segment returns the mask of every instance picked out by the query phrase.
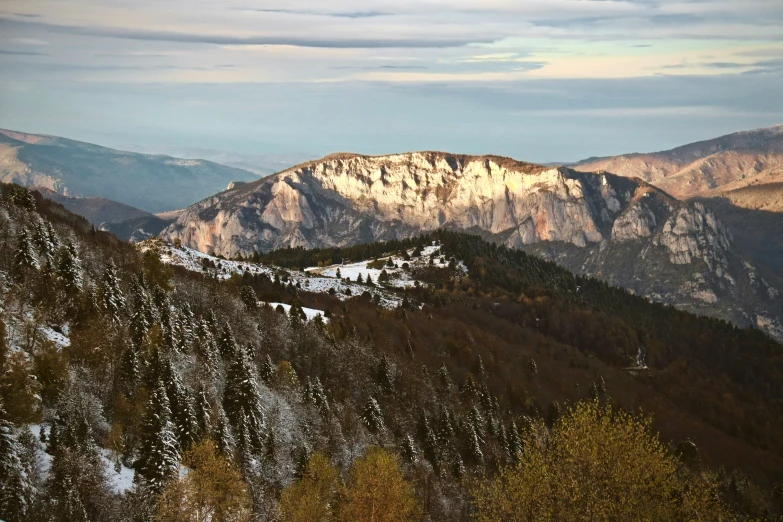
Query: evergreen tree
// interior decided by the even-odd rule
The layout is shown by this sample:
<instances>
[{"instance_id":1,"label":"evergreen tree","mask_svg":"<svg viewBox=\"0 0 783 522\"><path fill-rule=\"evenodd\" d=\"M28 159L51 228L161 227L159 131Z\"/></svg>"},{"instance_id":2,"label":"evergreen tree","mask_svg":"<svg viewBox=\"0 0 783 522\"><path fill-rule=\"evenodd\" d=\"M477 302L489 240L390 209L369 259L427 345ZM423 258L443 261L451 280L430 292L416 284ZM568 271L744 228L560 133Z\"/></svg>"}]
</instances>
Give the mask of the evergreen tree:
<instances>
[{"instance_id":1,"label":"evergreen tree","mask_svg":"<svg viewBox=\"0 0 783 522\"><path fill-rule=\"evenodd\" d=\"M36 258L27 228L22 228L17 237L17 246L14 258L14 267L18 276L23 278L25 274L28 270L36 270L40 267Z\"/></svg>"},{"instance_id":2,"label":"evergreen tree","mask_svg":"<svg viewBox=\"0 0 783 522\"><path fill-rule=\"evenodd\" d=\"M384 393L391 393L394 389L394 378L392 369L387 357L384 353L376 371L376 382Z\"/></svg>"},{"instance_id":3,"label":"evergreen tree","mask_svg":"<svg viewBox=\"0 0 783 522\"><path fill-rule=\"evenodd\" d=\"M230 424L222 408L218 407L219 411L215 425L214 434L214 438L218 451L227 458L229 458L233 455L235 443L231 430Z\"/></svg>"},{"instance_id":4,"label":"evergreen tree","mask_svg":"<svg viewBox=\"0 0 783 522\"><path fill-rule=\"evenodd\" d=\"M217 344L219 352L223 359L227 361L234 359L238 349L237 344L230 326L227 322L223 328Z\"/></svg>"},{"instance_id":5,"label":"evergreen tree","mask_svg":"<svg viewBox=\"0 0 783 522\"><path fill-rule=\"evenodd\" d=\"M318 409L321 414L326 415L330 412L330 406L320 379L316 377L312 387L312 398L313 402Z\"/></svg>"},{"instance_id":6,"label":"evergreen tree","mask_svg":"<svg viewBox=\"0 0 783 522\"><path fill-rule=\"evenodd\" d=\"M177 474L179 456L174 426L171 421L171 414L164 386L162 384L152 390L141 428L141 444L139 450L140 457L135 464L136 475L135 481L142 483L155 493L159 493L168 481Z\"/></svg>"},{"instance_id":7,"label":"evergreen tree","mask_svg":"<svg viewBox=\"0 0 783 522\"><path fill-rule=\"evenodd\" d=\"M371 396L366 402L361 414L361 420L370 433L374 434L382 431L386 428L384 422L380 407L375 398Z\"/></svg>"},{"instance_id":8,"label":"evergreen tree","mask_svg":"<svg viewBox=\"0 0 783 522\"><path fill-rule=\"evenodd\" d=\"M174 368L170 359L166 358L164 365L164 370L163 377L165 384L166 394L169 401L171 414L171 421L174 426L179 449L185 451L195 440L198 429L198 425L190 394L183 384L181 378Z\"/></svg>"},{"instance_id":9,"label":"evergreen tree","mask_svg":"<svg viewBox=\"0 0 783 522\"><path fill-rule=\"evenodd\" d=\"M212 409L207 397L204 387L202 386L196 396L195 405L195 414L198 428L198 432L201 438L209 435L212 428Z\"/></svg>"},{"instance_id":10,"label":"evergreen tree","mask_svg":"<svg viewBox=\"0 0 783 522\"><path fill-rule=\"evenodd\" d=\"M120 368L120 380L122 388L125 394L129 396L134 395L141 378L141 363L138 346L132 342L127 344L123 353Z\"/></svg>"},{"instance_id":11,"label":"evergreen tree","mask_svg":"<svg viewBox=\"0 0 783 522\"><path fill-rule=\"evenodd\" d=\"M34 489L27 476L20 460L21 448L14 433L14 425L9 421L5 409L0 401L0 519L9 520L24 520L31 506Z\"/></svg>"},{"instance_id":12,"label":"evergreen tree","mask_svg":"<svg viewBox=\"0 0 783 522\"><path fill-rule=\"evenodd\" d=\"M264 383L270 383L274 377L275 369L270 356L266 354L260 366L259 371L259 376Z\"/></svg>"},{"instance_id":13,"label":"evergreen tree","mask_svg":"<svg viewBox=\"0 0 783 522\"><path fill-rule=\"evenodd\" d=\"M52 264L55 252L55 245L51 242L45 222L39 218L35 224L32 235L32 241L45 264Z\"/></svg>"},{"instance_id":14,"label":"evergreen tree","mask_svg":"<svg viewBox=\"0 0 783 522\"><path fill-rule=\"evenodd\" d=\"M401 455L404 461L410 464L414 463L417 459L418 453L415 447L414 442L411 436L408 435L403 438L401 445Z\"/></svg>"},{"instance_id":15,"label":"evergreen tree","mask_svg":"<svg viewBox=\"0 0 783 522\"><path fill-rule=\"evenodd\" d=\"M119 321L120 315L125 308L125 299L121 290L119 278L114 260L110 259L104 272L102 279L102 306L107 315L115 321Z\"/></svg>"},{"instance_id":16,"label":"evergreen tree","mask_svg":"<svg viewBox=\"0 0 783 522\"><path fill-rule=\"evenodd\" d=\"M251 286L242 286L239 295L247 310L255 310L258 306L258 299L256 294L254 290Z\"/></svg>"},{"instance_id":17,"label":"evergreen tree","mask_svg":"<svg viewBox=\"0 0 783 522\"><path fill-rule=\"evenodd\" d=\"M516 422L512 421L510 429L508 433L508 442L509 454L513 461L517 462L522 451L522 444L518 428Z\"/></svg>"},{"instance_id":18,"label":"evergreen tree","mask_svg":"<svg viewBox=\"0 0 783 522\"><path fill-rule=\"evenodd\" d=\"M262 435L264 420L262 411L260 394L256 384L255 376L246 350L237 346L235 355L226 372L226 382L223 401L223 405L227 416L236 433L241 437L240 429L244 423L248 431L250 447L254 450L260 451L262 447Z\"/></svg>"},{"instance_id":19,"label":"evergreen tree","mask_svg":"<svg viewBox=\"0 0 783 522\"><path fill-rule=\"evenodd\" d=\"M68 297L72 297L78 293L82 287L82 270L80 261L75 247L73 243L69 241L57 250L55 261L55 274L58 281Z\"/></svg>"},{"instance_id":20,"label":"evergreen tree","mask_svg":"<svg viewBox=\"0 0 783 522\"><path fill-rule=\"evenodd\" d=\"M440 445L446 447L455 437L455 432L452 415L446 407L442 405L438 428L437 438Z\"/></svg>"},{"instance_id":21,"label":"evergreen tree","mask_svg":"<svg viewBox=\"0 0 783 522\"><path fill-rule=\"evenodd\" d=\"M460 453L456 453L452 462L452 473L456 479L460 479L465 476L466 471L463 460L459 454Z\"/></svg>"},{"instance_id":22,"label":"evergreen tree","mask_svg":"<svg viewBox=\"0 0 783 522\"><path fill-rule=\"evenodd\" d=\"M476 429L472 422L468 422L466 435L467 439L467 444L469 455L473 463L479 465L483 463L484 456L482 451L479 437Z\"/></svg>"},{"instance_id":23,"label":"evergreen tree","mask_svg":"<svg viewBox=\"0 0 783 522\"><path fill-rule=\"evenodd\" d=\"M216 342L207 320L203 319L197 323L194 344L196 353L204 363L209 374L215 375L217 371L218 361L219 356Z\"/></svg>"},{"instance_id":24,"label":"evergreen tree","mask_svg":"<svg viewBox=\"0 0 783 522\"><path fill-rule=\"evenodd\" d=\"M451 378L449 372L444 363L443 362L438 371L438 382L441 390L445 392L450 391L452 384Z\"/></svg>"}]
</instances>

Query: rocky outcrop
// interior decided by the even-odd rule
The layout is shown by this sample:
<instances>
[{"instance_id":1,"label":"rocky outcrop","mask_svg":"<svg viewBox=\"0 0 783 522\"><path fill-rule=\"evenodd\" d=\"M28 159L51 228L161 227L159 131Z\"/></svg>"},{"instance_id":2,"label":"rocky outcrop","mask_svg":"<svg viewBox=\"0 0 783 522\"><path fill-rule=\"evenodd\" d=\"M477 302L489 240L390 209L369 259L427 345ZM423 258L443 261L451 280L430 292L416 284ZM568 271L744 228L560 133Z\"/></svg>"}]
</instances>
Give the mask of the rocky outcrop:
<instances>
[{"instance_id":1,"label":"rocky outcrop","mask_svg":"<svg viewBox=\"0 0 783 522\"><path fill-rule=\"evenodd\" d=\"M732 249L732 236L710 211L698 203L683 203L641 180L606 174L584 173L562 167L548 168L491 156L475 157L427 152L374 157L340 154L304 164L259 181L235 187L186 209L161 236L205 252L233 256L284 247L327 247L407 237L442 227L476 232L508 246L528 250L559 262L577 272L595 275L657 300L748 324L759 324L756 317L772 317L760 323L774 324L779 304L764 287L749 285L740 259Z\"/></svg>"}]
</instances>

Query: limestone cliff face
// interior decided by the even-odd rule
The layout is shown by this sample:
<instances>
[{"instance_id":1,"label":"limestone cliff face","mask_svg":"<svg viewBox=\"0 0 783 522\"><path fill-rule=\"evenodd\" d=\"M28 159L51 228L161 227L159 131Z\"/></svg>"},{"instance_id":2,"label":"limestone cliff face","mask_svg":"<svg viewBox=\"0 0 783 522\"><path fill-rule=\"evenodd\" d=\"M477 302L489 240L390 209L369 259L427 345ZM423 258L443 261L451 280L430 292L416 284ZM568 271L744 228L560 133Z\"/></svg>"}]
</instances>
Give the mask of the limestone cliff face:
<instances>
[{"instance_id":1,"label":"limestone cliff face","mask_svg":"<svg viewBox=\"0 0 783 522\"><path fill-rule=\"evenodd\" d=\"M415 153L378 157L334 156L294 168L256 183L240 186L190 207L164 234L169 239L179 238L184 243L199 249L229 255L285 246L309 246L341 245L363 240L400 237L445 226L463 229L476 228L492 234L507 234L506 242L511 246L541 241L563 241L579 246L599 242L611 236L615 220L631 202L640 183L613 176L598 176L580 173L564 168L547 169L502 158L457 156L438 153Z\"/></svg>"},{"instance_id":2,"label":"limestone cliff face","mask_svg":"<svg viewBox=\"0 0 783 522\"><path fill-rule=\"evenodd\" d=\"M342 154L307 163L261 180L236 187L189 207L161 235L202 251L231 256L290 246L322 247L407 237L442 227L478 232L508 246L529 250L559 262L577 272L592 274L656 299L745 324L777 321L779 303L764 289L743 283L749 276L732 247L732 237L711 212L698 203L683 203L639 179L574 171L565 167L548 168L491 156L475 157L429 152L372 157Z\"/></svg>"}]
</instances>

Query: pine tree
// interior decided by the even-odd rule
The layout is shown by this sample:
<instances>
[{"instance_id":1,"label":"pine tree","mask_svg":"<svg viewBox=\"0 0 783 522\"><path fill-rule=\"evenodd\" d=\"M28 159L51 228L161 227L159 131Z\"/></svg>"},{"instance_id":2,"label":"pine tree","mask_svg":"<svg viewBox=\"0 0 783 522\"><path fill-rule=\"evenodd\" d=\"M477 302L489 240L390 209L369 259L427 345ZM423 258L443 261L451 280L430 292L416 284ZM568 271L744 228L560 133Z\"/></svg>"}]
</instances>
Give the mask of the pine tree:
<instances>
[{"instance_id":1,"label":"pine tree","mask_svg":"<svg viewBox=\"0 0 783 522\"><path fill-rule=\"evenodd\" d=\"M169 358L165 358L163 378L165 383L166 394L170 404L171 420L174 426L179 449L183 451L187 449L195 440L198 427L196 416L190 395L188 391L183 384L181 378L174 368Z\"/></svg>"},{"instance_id":2,"label":"pine tree","mask_svg":"<svg viewBox=\"0 0 783 522\"><path fill-rule=\"evenodd\" d=\"M200 438L203 438L209 435L212 429L212 409L203 386L202 386L196 396L195 405L195 414Z\"/></svg>"},{"instance_id":3,"label":"pine tree","mask_svg":"<svg viewBox=\"0 0 783 522\"><path fill-rule=\"evenodd\" d=\"M484 456L482 451L479 437L476 429L472 422L468 422L466 435L467 439L467 444L470 457L473 463L479 465L483 463Z\"/></svg>"},{"instance_id":4,"label":"pine tree","mask_svg":"<svg viewBox=\"0 0 783 522\"><path fill-rule=\"evenodd\" d=\"M147 410L141 426L141 444L139 450L140 458L135 462L136 475L135 479L148 487L155 493L160 493L169 479L176 475L178 467L179 454L177 450L177 443L171 418L169 404L164 386L161 384L151 392L147 406Z\"/></svg>"},{"instance_id":5,"label":"pine tree","mask_svg":"<svg viewBox=\"0 0 783 522\"><path fill-rule=\"evenodd\" d=\"M375 398L371 396L366 402L361 414L361 420L370 433L374 434L384 430L385 426L381 410L379 405Z\"/></svg>"},{"instance_id":6,"label":"pine tree","mask_svg":"<svg viewBox=\"0 0 783 522\"><path fill-rule=\"evenodd\" d=\"M328 415L330 411L330 406L320 379L316 377L312 387L312 399L315 405L318 409L320 413L324 415Z\"/></svg>"},{"instance_id":7,"label":"pine tree","mask_svg":"<svg viewBox=\"0 0 783 522\"><path fill-rule=\"evenodd\" d=\"M18 276L23 278L25 274L28 270L37 270L39 266L31 243L29 231L23 227L19 232L17 239L17 247L14 259L14 267Z\"/></svg>"},{"instance_id":8,"label":"pine tree","mask_svg":"<svg viewBox=\"0 0 783 522\"><path fill-rule=\"evenodd\" d=\"M218 451L227 458L231 458L234 452L235 442L231 430L230 424L222 408L218 407L219 409L214 431L214 438Z\"/></svg>"},{"instance_id":9,"label":"pine tree","mask_svg":"<svg viewBox=\"0 0 783 522\"><path fill-rule=\"evenodd\" d=\"M394 380L392 368L385 354L384 354L381 359L376 371L376 381L384 393L391 393L394 389Z\"/></svg>"},{"instance_id":10,"label":"pine tree","mask_svg":"<svg viewBox=\"0 0 783 522\"><path fill-rule=\"evenodd\" d=\"M513 420L508 434L508 442L509 452L510 456L514 462L517 462L520 454L522 450L522 443L519 435L519 431L516 422Z\"/></svg>"},{"instance_id":11,"label":"pine tree","mask_svg":"<svg viewBox=\"0 0 783 522\"><path fill-rule=\"evenodd\" d=\"M217 344L219 352L223 359L227 361L235 358L235 355L238 350L237 344L230 326L227 322L223 328Z\"/></svg>"},{"instance_id":12,"label":"pine tree","mask_svg":"<svg viewBox=\"0 0 783 522\"><path fill-rule=\"evenodd\" d=\"M107 315L115 321L119 321L120 315L125 308L125 299L121 290L119 278L114 260L110 259L104 272L102 279L102 306Z\"/></svg>"},{"instance_id":13,"label":"pine tree","mask_svg":"<svg viewBox=\"0 0 783 522\"><path fill-rule=\"evenodd\" d=\"M439 385L441 390L445 392L450 391L452 384L451 378L449 372L444 363L443 362L438 371L438 379Z\"/></svg>"},{"instance_id":14,"label":"pine tree","mask_svg":"<svg viewBox=\"0 0 783 522\"><path fill-rule=\"evenodd\" d=\"M73 243L69 241L58 249L55 260L55 274L58 281L68 297L72 297L78 293L82 287L82 270L77 251Z\"/></svg>"},{"instance_id":15,"label":"pine tree","mask_svg":"<svg viewBox=\"0 0 783 522\"><path fill-rule=\"evenodd\" d=\"M255 376L246 350L238 347L235 355L226 372L226 382L223 401L223 405L227 416L236 433L241 437L240 429L243 423L246 424L250 440L250 447L256 451L260 451L262 447L262 434L264 422L260 394L256 384Z\"/></svg>"},{"instance_id":16,"label":"pine tree","mask_svg":"<svg viewBox=\"0 0 783 522\"><path fill-rule=\"evenodd\" d=\"M138 346L132 342L127 344L122 356L120 367L120 381L123 389L126 395L130 396L134 395L141 378L141 363Z\"/></svg>"},{"instance_id":17,"label":"pine tree","mask_svg":"<svg viewBox=\"0 0 783 522\"><path fill-rule=\"evenodd\" d=\"M0 402L0 519L9 520L24 520L31 506L34 489L23 469L20 457L21 448L14 434L14 426L8 419L6 412Z\"/></svg>"},{"instance_id":18,"label":"pine tree","mask_svg":"<svg viewBox=\"0 0 783 522\"><path fill-rule=\"evenodd\" d=\"M255 310L258 306L258 301L257 296L254 290L251 286L242 286L239 295L247 310Z\"/></svg>"},{"instance_id":19,"label":"pine tree","mask_svg":"<svg viewBox=\"0 0 783 522\"><path fill-rule=\"evenodd\" d=\"M274 377L275 369L269 354L266 354L260 366L259 371L259 376L264 383L270 383Z\"/></svg>"},{"instance_id":20,"label":"pine tree","mask_svg":"<svg viewBox=\"0 0 783 522\"><path fill-rule=\"evenodd\" d=\"M411 436L408 435L403 438L401 445L401 455L404 461L410 464L414 463L416 461L418 454Z\"/></svg>"},{"instance_id":21,"label":"pine tree","mask_svg":"<svg viewBox=\"0 0 783 522\"><path fill-rule=\"evenodd\" d=\"M52 264L54 257L55 247L50 240L45 222L39 218L36 223L32 235L32 241L44 262L48 264Z\"/></svg>"},{"instance_id":22,"label":"pine tree","mask_svg":"<svg viewBox=\"0 0 783 522\"><path fill-rule=\"evenodd\" d=\"M52 225L50 221L46 221L45 224L48 243L52 245L53 250L56 251L60 246L60 240Z\"/></svg>"},{"instance_id":23,"label":"pine tree","mask_svg":"<svg viewBox=\"0 0 783 522\"><path fill-rule=\"evenodd\" d=\"M452 463L452 473L456 479L460 479L464 477L466 470L462 459L458 452L454 456Z\"/></svg>"},{"instance_id":24,"label":"pine tree","mask_svg":"<svg viewBox=\"0 0 783 522\"><path fill-rule=\"evenodd\" d=\"M455 431L452 416L448 409L444 406L442 406L438 427L437 439L441 446L446 446L451 443L455 436Z\"/></svg>"},{"instance_id":25,"label":"pine tree","mask_svg":"<svg viewBox=\"0 0 783 522\"><path fill-rule=\"evenodd\" d=\"M209 374L215 375L217 371L218 361L219 356L216 342L207 320L203 319L197 323L194 344L196 353L204 363Z\"/></svg>"}]
</instances>

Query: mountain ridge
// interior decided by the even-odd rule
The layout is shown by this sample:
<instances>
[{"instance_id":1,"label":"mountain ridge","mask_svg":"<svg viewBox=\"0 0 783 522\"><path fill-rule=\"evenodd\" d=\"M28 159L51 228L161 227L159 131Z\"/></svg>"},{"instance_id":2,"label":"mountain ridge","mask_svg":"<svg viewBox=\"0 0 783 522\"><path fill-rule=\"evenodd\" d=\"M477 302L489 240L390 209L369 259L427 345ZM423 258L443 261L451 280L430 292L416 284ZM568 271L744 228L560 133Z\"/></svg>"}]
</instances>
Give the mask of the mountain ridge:
<instances>
[{"instance_id":1,"label":"mountain ridge","mask_svg":"<svg viewBox=\"0 0 783 522\"><path fill-rule=\"evenodd\" d=\"M255 173L204 160L182 159L164 155L153 155L124 151L60 137L0 129L0 181L19 184L28 187L43 187L66 196L81 197L104 197L149 212L160 212L184 207L220 190L234 180L250 181L259 178Z\"/></svg>"},{"instance_id":2,"label":"mountain ridge","mask_svg":"<svg viewBox=\"0 0 783 522\"><path fill-rule=\"evenodd\" d=\"M366 242L406 238L441 227L475 232L494 242L535 253L558 262L577 273L595 275L650 298L699 313L718 316L738 324L758 326L777 338L783 337L777 281L757 275L757 268L733 247L732 235L709 208L701 203L680 201L646 181L605 173L584 173L564 167L551 168L503 158L430 152L418 152L374 157L341 153L300 165L274 175L221 193L189 207L160 236L198 250L232 257L286 247L337 247Z\"/></svg>"},{"instance_id":3,"label":"mountain ridge","mask_svg":"<svg viewBox=\"0 0 783 522\"><path fill-rule=\"evenodd\" d=\"M716 195L722 192L756 184L775 183L783 181L783 124L769 127L739 132L696 142L661 151L646 153L632 153L613 156L588 158L568 165L580 171L608 171L619 175L638 177L659 187L680 199L711 194Z\"/></svg>"}]
</instances>

